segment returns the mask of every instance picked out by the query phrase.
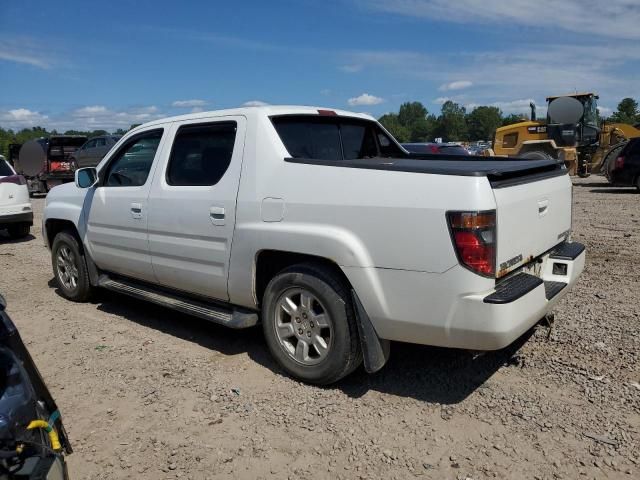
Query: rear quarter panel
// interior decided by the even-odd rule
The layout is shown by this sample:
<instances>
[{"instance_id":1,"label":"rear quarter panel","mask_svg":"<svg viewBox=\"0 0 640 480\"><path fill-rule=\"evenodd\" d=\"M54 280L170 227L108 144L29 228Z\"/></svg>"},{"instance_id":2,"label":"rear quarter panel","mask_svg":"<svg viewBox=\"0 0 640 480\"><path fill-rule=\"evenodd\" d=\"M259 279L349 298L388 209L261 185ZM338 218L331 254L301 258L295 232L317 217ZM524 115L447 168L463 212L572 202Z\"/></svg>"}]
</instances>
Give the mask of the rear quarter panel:
<instances>
[{"instance_id":1,"label":"rear quarter panel","mask_svg":"<svg viewBox=\"0 0 640 480\"><path fill-rule=\"evenodd\" d=\"M444 214L449 210L488 210L496 207L489 183L485 177L470 177L396 172L291 163L284 161L288 154L266 116L249 122L238 202L236 225L233 242L229 286L230 296L234 303L245 304L255 299L245 286L252 285L255 256L262 250L269 249L310 254L329 259L342 267L376 268L441 273L458 264ZM263 202L266 198L272 211L274 199L281 204L282 217L281 221L263 221Z\"/></svg>"}]
</instances>

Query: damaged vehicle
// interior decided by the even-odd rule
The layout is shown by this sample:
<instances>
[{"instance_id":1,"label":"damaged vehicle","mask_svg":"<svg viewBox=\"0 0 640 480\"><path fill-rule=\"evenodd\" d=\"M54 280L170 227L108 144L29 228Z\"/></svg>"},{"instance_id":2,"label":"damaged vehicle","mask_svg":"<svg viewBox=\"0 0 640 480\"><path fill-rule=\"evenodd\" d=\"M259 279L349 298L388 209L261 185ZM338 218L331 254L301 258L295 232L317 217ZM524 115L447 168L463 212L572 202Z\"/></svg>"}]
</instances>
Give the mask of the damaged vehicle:
<instances>
[{"instance_id":1,"label":"damaged vehicle","mask_svg":"<svg viewBox=\"0 0 640 480\"><path fill-rule=\"evenodd\" d=\"M48 138L43 138L26 141L20 148L17 162L15 166L17 172L23 175L26 179L30 195L41 193L46 194L52 187L73 181L76 165L72 158L74 153L86 142L87 137L79 135L54 135Z\"/></svg>"},{"instance_id":2,"label":"damaged vehicle","mask_svg":"<svg viewBox=\"0 0 640 480\"><path fill-rule=\"evenodd\" d=\"M58 408L22 340L16 327L6 312L6 302L0 294L0 480L18 479L41 480L64 480L68 478L64 454L72 454L72 449L62 422Z\"/></svg>"},{"instance_id":3,"label":"damaged vehicle","mask_svg":"<svg viewBox=\"0 0 640 480\"><path fill-rule=\"evenodd\" d=\"M576 282L586 262L584 245L571 241L572 187L565 165L553 159L494 159L457 155L409 154L377 121L368 115L314 107L265 106L197 113L150 122L127 133L96 168L78 169L74 183L58 187L48 196L43 219L44 238L51 251L53 272L61 294L72 301L86 301L94 288L106 288L234 328L248 328L261 321L266 343L277 361L288 374L310 383L329 384L347 375L363 364L369 373L381 369L388 357L390 341L479 350L494 350L508 346L546 316Z\"/></svg>"}]
</instances>

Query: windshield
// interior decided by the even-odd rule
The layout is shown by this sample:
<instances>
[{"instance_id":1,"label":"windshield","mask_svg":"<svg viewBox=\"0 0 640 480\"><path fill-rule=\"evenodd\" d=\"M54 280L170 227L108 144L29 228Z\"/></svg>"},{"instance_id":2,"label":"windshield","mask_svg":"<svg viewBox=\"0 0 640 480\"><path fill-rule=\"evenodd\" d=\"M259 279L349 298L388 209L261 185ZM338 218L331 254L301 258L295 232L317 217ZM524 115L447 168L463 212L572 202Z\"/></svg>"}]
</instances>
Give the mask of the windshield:
<instances>
[{"instance_id":1,"label":"windshield","mask_svg":"<svg viewBox=\"0 0 640 480\"><path fill-rule=\"evenodd\" d=\"M591 125L598 126L597 109L597 103L596 98L592 97L585 100L584 105L584 112L583 123L586 125Z\"/></svg>"}]
</instances>

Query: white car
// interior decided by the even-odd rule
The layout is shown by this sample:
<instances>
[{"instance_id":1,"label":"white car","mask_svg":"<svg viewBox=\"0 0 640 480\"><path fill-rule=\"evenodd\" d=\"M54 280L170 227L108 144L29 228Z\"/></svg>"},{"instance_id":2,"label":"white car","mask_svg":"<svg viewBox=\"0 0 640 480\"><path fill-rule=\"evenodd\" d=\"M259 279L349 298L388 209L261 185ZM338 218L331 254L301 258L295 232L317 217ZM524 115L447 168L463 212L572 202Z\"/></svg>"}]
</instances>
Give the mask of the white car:
<instances>
[{"instance_id":1,"label":"white car","mask_svg":"<svg viewBox=\"0 0 640 480\"><path fill-rule=\"evenodd\" d=\"M31 226L33 225L33 216L32 207L29 198L29 194L25 178L17 174L8 162L0 155L0 230L6 229L10 237L15 238L21 238L29 235Z\"/></svg>"},{"instance_id":2,"label":"white car","mask_svg":"<svg viewBox=\"0 0 640 480\"><path fill-rule=\"evenodd\" d=\"M86 301L93 287L107 288L235 328L254 326L261 318L266 342L276 360L289 374L308 382L326 384L342 378L363 363L367 371L375 371L385 365L390 340L487 351L507 346L546 316L575 283L585 264L585 246L570 241L572 185L564 165L554 160L531 160L409 154L369 115L312 107L265 106L194 114L160 120L137 127L123 137L97 167L76 170L76 182L55 187L47 197L43 233L52 253L53 271L62 295L73 301Z\"/></svg>"}]
</instances>

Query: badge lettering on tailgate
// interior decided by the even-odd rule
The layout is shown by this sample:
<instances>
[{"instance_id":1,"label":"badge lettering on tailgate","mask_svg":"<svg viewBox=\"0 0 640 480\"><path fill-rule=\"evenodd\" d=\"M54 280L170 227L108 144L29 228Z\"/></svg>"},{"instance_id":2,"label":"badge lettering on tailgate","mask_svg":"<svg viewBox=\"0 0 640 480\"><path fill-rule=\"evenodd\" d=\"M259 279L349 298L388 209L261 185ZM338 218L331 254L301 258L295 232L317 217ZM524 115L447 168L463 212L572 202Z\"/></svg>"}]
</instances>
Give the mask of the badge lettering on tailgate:
<instances>
[{"instance_id":1,"label":"badge lettering on tailgate","mask_svg":"<svg viewBox=\"0 0 640 480\"><path fill-rule=\"evenodd\" d=\"M520 254L508 260L507 261L500 264L500 270L503 271L520 262L524 259L523 258L522 254Z\"/></svg>"}]
</instances>

